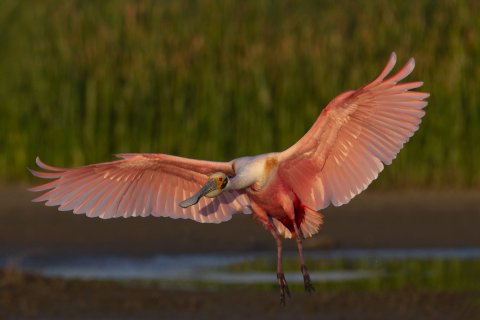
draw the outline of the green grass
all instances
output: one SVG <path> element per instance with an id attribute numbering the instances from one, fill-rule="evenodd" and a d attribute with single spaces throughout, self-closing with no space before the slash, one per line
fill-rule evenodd
<path id="1" fill-rule="evenodd" d="M 414 55 L 418 67 L 410 79 L 426 81 L 423 90 L 431 92 L 427 115 L 420 129 L 375 186 L 380 187 L 426 186 L 431 187 L 467 187 L 480 185 L 480 112 L 478 88 L 480 81 L 480 25 L 478 1 L 423 0 L 417 1 L 261 1 L 128 1 L 63 1 L 57 0 L 31 1 L 2 0 L 0 6 L 0 181 L 27 179 L 26 166 L 33 166 L 34 157 L 39 155 L 47 162 L 61 167 L 110 160 L 111 154 L 123 152 L 160 152 L 192 157 L 225 160 L 238 156 L 285 149 L 303 135 L 326 104 L 337 94 L 371 80 L 381 70 L 391 51 L 396 51 L 401 64 Z"/>
<path id="2" fill-rule="evenodd" d="M 316 290 L 327 291 L 343 290 L 350 291 L 364 291 L 427 290 L 450 292 L 480 292 L 480 282 L 478 276 L 480 269 L 480 258 L 463 259 L 445 258 L 374 259 L 365 257 L 360 259 L 334 258 L 308 259 L 306 263 L 311 272 L 334 271 L 371 271 L 372 277 L 340 281 L 314 282 Z M 226 283 L 199 280 L 195 281 L 163 280 L 159 281 L 145 280 L 124 280 L 126 284 L 132 283 L 141 284 L 146 286 L 155 285 L 174 288 L 208 288 L 214 290 L 228 288 L 254 288 L 258 290 L 278 290 L 275 275 L 277 262 L 273 259 L 253 259 L 218 268 L 219 272 L 236 273 L 261 272 L 271 274 L 272 282 L 250 284 Z M 289 257 L 284 260 L 284 272 L 300 272 L 298 259 Z M 303 284 L 290 282 L 289 286 L 293 291 L 303 291 Z"/>
<path id="3" fill-rule="evenodd" d="M 334 259 L 312 259 L 305 261 L 310 271 L 372 271 L 372 278 L 360 279 L 337 282 L 323 282 L 315 285 L 323 290 L 334 290 L 338 289 L 375 291 L 376 290 L 393 290 L 406 289 L 456 291 L 480 291 L 480 281 L 478 281 L 478 274 L 480 270 L 480 259 L 476 258 L 466 259 L 441 258 L 435 259 L 416 259 L 412 258 L 402 259 L 377 259 L 369 258 L 355 259 L 338 258 Z M 229 272 L 271 272 L 273 281 L 275 273 L 276 263 L 273 259 L 256 259 L 230 265 L 225 268 Z M 289 272 L 300 272 L 298 259 L 289 258 L 284 260 L 284 271 Z M 294 284 L 293 287 L 302 287 L 302 284 Z"/>

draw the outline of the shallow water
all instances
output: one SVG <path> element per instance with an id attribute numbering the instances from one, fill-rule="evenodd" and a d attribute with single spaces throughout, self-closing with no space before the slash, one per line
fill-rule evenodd
<path id="1" fill-rule="evenodd" d="M 8 265 L 48 276 L 58 276 L 68 278 L 97 279 L 135 279 L 169 281 L 203 281 L 234 284 L 269 283 L 275 280 L 275 275 L 271 272 L 229 272 L 224 269 L 229 265 L 245 261 L 259 259 L 269 259 L 274 263 L 274 253 L 270 252 L 244 254 L 199 254 L 177 255 L 157 255 L 149 257 L 138 257 L 111 255 L 81 255 L 55 256 L 39 253 L 21 257 L 0 255 L 0 264 L 4 266 Z M 306 257 L 316 259 L 406 259 L 410 258 L 421 259 L 468 259 L 480 257 L 480 248 L 457 248 L 453 249 L 392 249 L 308 251 Z M 320 271 L 311 270 L 312 280 L 316 282 L 336 282 L 349 280 L 369 278 L 375 276 L 375 272 L 367 270 L 342 270 Z M 300 272 L 285 273 L 291 283 L 304 281 Z M 288 252 L 286 256 L 296 256 L 295 252 Z"/>

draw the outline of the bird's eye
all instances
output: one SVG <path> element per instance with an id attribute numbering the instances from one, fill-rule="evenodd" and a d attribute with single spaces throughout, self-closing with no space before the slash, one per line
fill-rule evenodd
<path id="1" fill-rule="evenodd" d="M 226 186 L 228 182 L 228 177 L 225 177 L 225 179 L 221 178 L 220 179 L 221 182 L 223 179 L 223 182 L 221 186 L 221 189 L 224 189 Z"/>

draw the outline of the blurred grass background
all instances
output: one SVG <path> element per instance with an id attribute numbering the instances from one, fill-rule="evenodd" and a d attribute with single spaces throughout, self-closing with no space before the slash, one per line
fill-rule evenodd
<path id="1" fill-rule="evenodd" d="M 379 258 L 365 257 L 360 259 L 344 258 L 307 258 L 306 264 L 313 270 L 323 272 L 341 271 L 346 272 L 366 272 L 363 277 L 348 279 L 341 281 L 327 281 L 320 284 L 322 290 L 336 290 L 340 289 L 355 290 L 391 290 L 406 289 L 429 290 L 427 289 L 458 291 L 480 291 L 480 283 L 477 279 L 480 266 L 480 258 L 471 257 L 466 259 L 441 257 L 433 258 L 403 258 L 399 259 L 389 258 Z M 230 272 L 236 273 L 259 272 L 275 272 L 275 259 L 257 259 L 247 260 L 229 265 L 225 269 Z M 287 257 L 284 261 L 284 271 L 289 272 L 298 272 L 298 258 Z M 303 289 L 303 283 L 288 284 L 293 288 Z M 262 284 L 266 287 L 274 289 L 276 284 Z"/>
<path id="2" fill-rule="evenodd" d="M 125 152 L 158 152 L 205 159 L 225 160 L 244 155 L 283 150 L 300 138 L 331 99 L 345 90 L 358 87 L 374 78 L 383 67 L 392 51 L 396 51 L 400 65 L 413 55 L 417 60 L 417 68 L 409 79 L 425 81 L 423 90 L 431 93 L 427 113 L 421 128 L 375 185 L 379 187 L 475 187 L 480 185 L 480 108 L 479 103 L 480 65 L 480 2 L 444 0 L 394 1 L 276 1 L 272 0 L 228 1 L 145 1 L 1 0 L 0 6 L 0 182 L 16 181 L 29 178 L 25 167 L 32 167 L 36 155 L 52 165 L 69 166 L 111 160 L 111 154 Z"/>

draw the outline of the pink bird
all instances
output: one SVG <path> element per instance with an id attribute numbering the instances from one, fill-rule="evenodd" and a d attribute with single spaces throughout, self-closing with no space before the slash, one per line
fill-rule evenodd
<path id="1" fill-rule="evenodd" d="M 398 83 L 411 73 L 415 65 L 413 57 L 393 76 L 387 77 L 396 63 L 396 56 L 393 52 L 383 71 L 371 82 L 356 90 L 347 91 L 337 97 L 327 105 L 308 132 L 296 143 L 285 151 L 238 158 L 228 162 L 216 162 L 190 159 L 163 154 L 119 154 L 120 160 L 65 169 L 47 165 L 37 158 L 36 164 L 45 171 L 30 170 L 34 176 L 54 180 L 29 189 L 33 191 L 47 191 L 32 201 L 46 201 L 46 206 L 59 206 L 59 210 L 106 219 L 121 217 L 149 216 L 193 219 L 202 223 L 218 223 L 230 220 L 234 213 L 254 214 L 274 238 L 277 246 L 277 278 L 280 289 L 281 302 L 285 304 L 285 297 L 290 295 L 282 266 L 282 238 L 296 238 L 305 288 L 308 293 L 314 290 L 304 259 L 302 249 L 302 240 L 317 233 L 322 223 L 322 214 L 318 211 L 331 205 L 339 206 L 349 202 L 353 197 L 363 191 L 396 156 L 400 150 L 418 128 L 427 103 L 428 93 L 411 91 L 422 86 L 423 82 Z"/>

